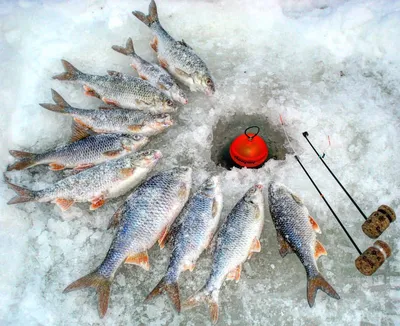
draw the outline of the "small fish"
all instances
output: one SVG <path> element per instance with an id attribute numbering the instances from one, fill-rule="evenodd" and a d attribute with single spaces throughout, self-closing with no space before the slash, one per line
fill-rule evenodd
<path id="1" fill-rule="evenodd" d="M 173 241 L 174 245 L 169 264 L 166 274 L 163 278 L 148 296 L 145 301 L 147 301 L 161 294 L 166 291 L 173 302 L 178 312 L 180 312 L 180 298 L 178 284 L 180 273 L 186 270 L 193 270 L 196 262 L 203 250 L 208 247 L 219 223 L 222 207 L 222 195 L 219 177 L 213 176 L 205 181 L 198 191 L 193 195 L 172 227 L 169 238 L 173 237 Z"/>
<path id="2" fill-rule="evenodd" d="M 71 107 L 56 91 L 52 90 L 52 95 L 53 99 L 56 104 L 39 104 L 45 109 L 59 113 L 71 115 L 74 120 L 72 142 L 90 135 L 90 130 L 96 133 L 115 133 L 138 134 L 149 136 L 158 134 L 164 131 L 168 127 L 173 125 L 173 121 L 168 113 L 153 114 L 139 110 L 112 108 L 101 108 L 92 110 L 80 109 Z"/>
<path id="3" fill-rule="evenodd" d="M 258 184 L 249 189 L 240 201 L 235 205 L 218 232 L 215 245 L 211 273 L 204 287 L 184 303 L 183 307 L 190 308 L 198 305 L 202 302 L 207 302 L 210 308 L 211 318 L 214 324 L 218 321 L 219 307 L 218 300 L 220 289 L 225 279 L 239 281 L 241 273 L 242 264 L 256 252 L 260 252 L 261 248 L 259 239 L 261 234 L 264 223 L 264 201 L 262 191 L 262 185 Z"/>
<path id="4" fill-rule="evenodd" d="M 91 202 L 90 210 L 94 210 L 104 205 L 107 199 L 119 197 L 139 184 L 148 174 L 154 167 L 162 156 L 161 152 L 157 150 L 149 150 L 144 152 L 134 153 L 116 160 L 109 161 L 65 178 L 42 190 L 34 191 L 13 184 L 7 181 L 7 183 L 18 195 L 10 200 L 7 204 L 15 204 L 27 202 L 54 202 L 64 211 L 70 208 L 76 202 Z"/>
<path id="5" fill-rule="evenodd" d="M 318 269 L 316 261 L 319 256 L 327 254 L 326 250 L 316 238 L 316 232 L 320 233 L 319 226 L 309 214 L 308 210 L 299 197 L 292 193 L 288 188 L 281 184 L 272 182 L 269 186 L 268 197 L 271 216 L 276 228 L 278 240 L 280 247 L 279 252 L 283 258 L 289 253 L 294 252 L 298 257 L 304 266 L 307 274 L 307 297 L 310 308 L 314 305 L 317 291 L 322 290 L 330 296 L 336 299 L 341 299 L 329 283 L 323 278 Z"/>
<path id="6" fill-rule="evenodd" d="M 85 95 L 97 97 L 107 104 L 113 105 L 121 108 L 147 110 L 154 113 L 167 112 L 175 112 L 177 108 L 174 102 L 166 95 L 146 81 L 139 78 L 123 74 L 119 72 L 112 71 L 108 71 L 108 75 L 101 76 L 85 74 L 77 69 L 66 60 L 61 60 L 66 72 L 53 77 L 52 79 L 73 81 L 77 83 L 82 84 L 85 91 Z"/>
<path id="7" fill-rule="evenodd" d="M 128 197 L 126 201 L 116 212 L 109 227 L 119 226 L 104 261 L 93 272 L 79 279 L 71 284 L 65 289 L 63 293 L 89 287 L 96 288 L 99 298 L 99 313 L 102 318 L 107 311 L 111 285 L 113 281 L 115 274 L 122 263 L 138 265 L 149 271 L 149 261 L 147 252 L 158 240 L 164 238 L 168 229 L 183 208 L 188 198 L 191 186 L 192 169 L 187 167 L 179 167 L 156 174 L 141 185 Z"/>
<path id="8" fill-rule="evenodd" d="M 156 4 L 152 0 L 149 6 L 149 16 L 136 10 L 131 13 L 150 28 L 154 36 L 151 46 L 157 54 L 161 66 L 169 71 L 172 75 L 185 84 L 190 87 L 192 91 L 203 91 L 210 96 L 214 94 L 215 90 L 215 86 L 212 78 L 206 65 L 202 60 L 185 41 L 176 41 L 164 30 L 159 21 Z"/>
<path id="9" fill-rule="evenodd" d="M 145 136 L 139 135 L 111 134 L 96 134 L 72 143 L 65 145 L 44 153 L 39 154 L 26 152 L 22 151 L 10 150 L 10 154 L 20 160 L 7 167 L 7 171 L 20 170 L 44 164 L 48 164 L 50 169 L 54 171 L 62 170 L 68 168 L 73 168 L 80 171 L 87 168 L 97 165 L 106 161 L 119 158 L 131 153 L 136 152 L 148 143 L 149 139 Z"/>
<path id="10" fill-rule="evenodd" d="M 169 74 L 169 73 L 159 66 L 151 63 L 143 59 L 139 56 L 135 52 L 132 39 L 128 38 L 125 48 L 117 45 L 112 46 L 112 49 L 120 53 L 132 58 L 132 62 L 131 66 L 138 72 L 140 78 L 146 80 L 159 89 L 174 100 L 183 104 L 189 103 L 185 94 Z"/>

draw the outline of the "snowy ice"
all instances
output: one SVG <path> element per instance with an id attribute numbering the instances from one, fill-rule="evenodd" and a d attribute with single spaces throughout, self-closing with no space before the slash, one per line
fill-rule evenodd
<path id="1" fill-rule="evenodd" d="M 217 83 L 217 92 L 211 99 L 200 93 L 190 93 L 189 104 L 180 109 L 176 126 L 152 141 L 149 146 L 162 150 L 165 157 L 157 169 L 165 169 L 178 164 L 191 165 L 195 170 L 194 190 L 210 173 L 217 172 L 223 175 L 224 203 L 223 216 L 227 214 L 249 186 L 256 182 L 281 181 L 301 196 L 324 233 L 317 237 L 327 249 L 329 256 L 319 259 L 320 270 L 342 297 L 337 302 L 319 291 L 315 307 L 310 310 L 306 298 L 306 275 L 300 262 L 293 254 L 281 259 L 272 222 L 268 213 L 261 241 L 262 251 L 244 264 L 240 283 L 226 282 L 220 295 L 220 325 L 400 325 L 400 273 L 399 242 L 400 222 L 396 221 L 380 238 L 392 245 L 393 255 L 372 278 L 361 275 L 354 266 L 356 252 L 292 155 L 288 154 L 285 161 L 269 161 L 261 170 L 227 170 L 216 167 L 210 158 L 213 126 L 220 120 L 229 120 L 235 113 L 262 114 L 275 128 L 280 129 L 279 114 L 283 117 L 294 149 L 362 250 L 374 243 L 361 232 L 362 218 L 310 149 L 300 133 L 307 130 L 318 149 L 326 150 L 326 161 L 366 213 L 371 213 L 381 204 L 388 204 L 400 214 L 400 110 L 400 1 L 378 0 L 295 0 L 247 1 L 233 0 L 175 1 L 158 0 L 160 21 L 171 35 L 190 44 L 207 64 Z M 94 212 L 89 212 L 86 205 L 79 205 L 64 213 L 52 204 L 28 203 L 9 207 L 5 203 L 15 194 L 1 181 L 0 186 L 0 262 L 1 266 L 0 299 L 0 325 L 196 325 L 209 323 L 208 311 L 205 305 L 178 315 L 165 295 L 146 305 L 142 301 L 162 276 L 167 266 L 168 252 L 155 247 L 150 252 L 151 271 L 147 272 L 135 266 L 121 266 L 113 284 L 108 313 L 102 321 L 98 316 L 96 292 L 91 289 L 62 294 L 62 290 L 71 282 L 88 273 L 101 263 L 111 242 L 112 232 L 105 230 L 110 218 L 123 197 Z M 61 58 L 67 59 L 83 71 L 100 75 L 111 69 L 133 74 L 128 58 L 112 50 L 111 45 L 123 45 L 128 37 L 132 37 L 137 54 L 155 62 L 156 57 L 149 45 L 151 34 L 147 27 L 131 15 L 132 10 L 147 11 L 149 0 L 64 0 L 18 1 L 4 0 L 0 2 L 0 97 L 2 101 L 0 170 L 4 171 L 12 160 L 7 151 L 11 148 L 39 152 L 68 141 L 71 118 L 41 109 L 37 103 L 51 102 L 50 88 L 57 89 L 72 106 L 94 108 L 101 104 L 97 99 L 85 97 L 80 87 L 51 80 L 51 76 L 62 71 Z M 62 177 L 43 166 L 28 171 L 8 173 L 12 181 L 39 190 Z M 182 298 L 186 298 L 203 285 L 209 273 L 210 257 L 205 252 L 200 259 L 193 273 L 185 272 L 180 281 Z M 327 135 L 333 144 L 327 149 Z"/>

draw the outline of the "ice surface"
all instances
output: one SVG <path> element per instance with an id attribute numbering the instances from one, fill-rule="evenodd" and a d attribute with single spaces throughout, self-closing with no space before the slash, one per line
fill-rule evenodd
<path id="1" fill-rule="evenodd" d="M 333 144 L 327 151 L 326 161 L 368 214 L 385 202 L 400 213 L 400 116 L 399 112 L 400 92 L 400 1 L 284 0 L 211 1 L 159 1 L 159 15 L 164 26 L 176 39 L 185 39 L 207 63 L 217 82 L 217 93 L 210 99 L 199 93 L 190 93 L 189 104 L 180 110 L 177 126 L 153 141 L 150 145 L 164 151 L 165 158 L 159 168 L 166 168 L 179 164 L 190 164 L 195 170 L 195 187 L 211 172 L 222 172 L 225 198 L 223 216 L 227 213 L 251 184 L 259 180 L 266 184 L 272 179 L 282 181 L 302 197 L 324 233 L 318 237 L 330 254 L 318 260 L 321 271 L 342 297 L 338 302 L 318 292 L 315 308 L 309 309 L 306 299 L 306 275 L 298 259 L 292 255 L 281 260 L 272 222 L 268 214 L 261 242 L 263 251 L 245 263 L 240 283 L 226 282 L 221 293 L 220 325 L 400 325 L 400 293 L 399 220 L 389 227 L 381 238 L 392 246 L 393 255 L 372 278 L 363 276 L 353 267 L 356 253 L 291 154 L 285 161 L 270 161 L 262 169 L 225 171 L 215 167 L 210 158 L 213 125 L 220 119 L 227 119 L 236 112 L 264 114 L 279 129 L 279 115 L 282 114 L 294 147 L 315 180 L 363 250 L 373 243 L 361 231 L 362 218 L 310 149 L 300 133 L 307 130 L 316 147 L 326 149 L 328 134 Z M 89 212 L 85 204 L 63 214 L 52 205 L 30 203 L 17 206 L 5 205 L 14 194 L 1 182 L 0 187 L 0 262 L 2 267 L 0 289 L 0 325 L 83 325 L 100 324 L 197 325 L 208 323 L 208 311 L 204 305 L 178 315 L 165 295 L 146 305 L 141 302 L 163 275 L 168 261 L 167 251 L 155 248 L 150 251 L 151 270 L 147 272 L 135 266 L 122 266 L 113 284 L 109 310 L 104 320 L 98 318 L 96 293 L 90 289 L 62 295 L 64 287 L 93 269 L 103 260 L 113 235 L 106 229 L 109 219 L 121 200 L 116 200 L 95 212 Z M 62 71 L 59 59 L 68 59 L 82 71 L 103 74 L 108 69 L 134 73 L 129 66 L 129 59 L 111 50 L 111 46 L 124 44 L 128 36 L 133 38 L 137 53 L 149 60 L 155 60 L 155 56 L 148 44 L 151 39 L 150 30 L 130 14 L 132 10 L 147 11 L 148 1 L 51 0 L 21 1 L 2 0 L 0 4 L 0 97 L 2 101 L 0 170 L 4 171 L 11 158 L 7 153 L 8 149 L 44 150 L 68 140 L 70 118 L 41 109 L 37 103 L 51 101 L 50 88 L 56 88 L 71 104 L 83 107 L 96 107 L 100 102 L 96 99 L 84 97 L 81 88 L 50 80 L 51 76 Z M 39 189 L 61 177 L 42 166 L 31 170 L 9 174 L 14 182 Z M 181 279 L 182 297 L 186 297 L 202 286 L 209 272 L 210 258 L 204 253 L 193 273 L 185 273 Z"/>

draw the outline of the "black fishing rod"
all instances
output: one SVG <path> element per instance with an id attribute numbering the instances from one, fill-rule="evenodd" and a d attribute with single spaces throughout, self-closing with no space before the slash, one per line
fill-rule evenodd
<path id="1" fill-rule="evenodd" d="M 309 134 L 306 130 L 303 134 L 309 144 L 324 165 L 354 205 L 358 210 L 365 220 L 366 220 L 362 226 L 362 229 L 365 234 L 371 238 L 377 238 L 389 227 L 390 223 L 394 222 L 396 218 L 396 214 L 392 208 L 386 205 L 382 205 L 374 212 L 368 218 L 364 213 L 355 201 L 342 184 L 331 170 L 327 164 L 323 159 L 324 155 L 321 156 L 308 138 Z"/>

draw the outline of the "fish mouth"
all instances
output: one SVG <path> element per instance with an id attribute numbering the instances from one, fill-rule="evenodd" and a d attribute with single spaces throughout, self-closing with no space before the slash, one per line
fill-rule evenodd
<path id="1" fill-rule="evenodd" d="M 265 187 L 263 185 L 259 183 L 260 184 L 256 184 L 255 187 L 260 190 L 261 190 Z"/>
<path id="2" fill-rule="evenodd" d="M 162 158 L 163 156 L 161 151 L 156 151 L 154 154 L 154 159 L 158 159 L 157 160 Z"/>

